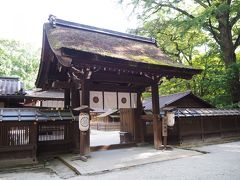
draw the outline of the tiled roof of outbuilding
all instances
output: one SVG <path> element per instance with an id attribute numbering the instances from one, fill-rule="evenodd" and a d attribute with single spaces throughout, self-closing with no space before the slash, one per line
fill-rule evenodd
<path id="1" fill-rule="evenodd" d="M 0 96 L 13 95 L 14 95 L 18 92 L 19 92 L 20 89 L 23 88 L 23 83 L 20 82 L 19 78 L 9 77 L 0 77 Z"/>

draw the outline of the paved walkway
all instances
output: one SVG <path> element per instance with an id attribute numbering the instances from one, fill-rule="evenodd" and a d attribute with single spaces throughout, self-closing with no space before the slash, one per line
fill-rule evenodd
<path id="1" fill-rule="evenodd" d="M 199 155 L 202 155 L 202 153 L 194 151 L 188 150 L 178 149 L 166 150 L 162 151 L 160 150 L 156 150 L 151 146 L 147 146 L 143 147 L 135 147 L 124 149 L 92 152 L 90 157 L 86 163 L 80 160 L 73 160 L 74 155 L 70 154 L 60 156 L 61 159 L 73 169 L 82 175 L 99 174 L 119 169 L 125 169 L 131 167 L 163 161 L 181 158 Z"/>
<path id="2" fill-rule="evenodd" d="M 210 152 L 209 153 L 195 156 L 186 156 L 185 151 L 178 151 L 179 149 L 175 149 L 171 152 L 166 151 L 164 152 L 159 151 L 159 153 L 164 153 L 168 156 L 180 154 L 174 157 L 179 159 L 168 160 L 170 159 L 147 164 L 135 166 L 131 168 L 125 168 L 116 171 L 114 170 L 107 173 L 103 173 L 88 175 L 76 175 L 72 172 L 68 172 L 68 168 L 62 166 L 61 161 L 55 161 L 49 162 L 49 165 L 44 168 L 34 169 L 21 169 L 10 172 L 0 172 L 0 180 L 61 180 L 66 177 L 69 180 L 136 180 L 156 180 L 160 179 L 167 180 L 204 180 L 208 179 L 213 180 L 240 180 L 240 141 L 236 142 L 215 145 L 199 147 L 196 148 L 197 150 Z M 141 157 L 143 158 L 154 159 L 155 153 L 156 151 L 150 147 L 142 147 L 149 149 L 145 152 L 139 150 L 139 154 L 130 153 L 132 148 L 107 151 L 103 151 L 92 153 L 92 158 L 86 163 L 90 166 L 93 156 L 100 158 L 100 155 L 110 158 L 116 156 L 116 158 L 120 158 L 119 151 L 121 151 L 120 154 L 124 153 L 125 155 L 119 160 L 119 164 L 123 163 L 123 159 L 128 159 L 130 162 Z M 105 160 L 107 162 L 113 161 L 108 159 L 102 159 L 103 162 L 95 161 L 100 163 L 94 167 L 104 165 Z M 112 156 L 104 156 L 104 153 L 112 152 Z M 80 161 L 81 166 L 86 164 Z M 191 153 L 195 151 L 187 151 Z"/>

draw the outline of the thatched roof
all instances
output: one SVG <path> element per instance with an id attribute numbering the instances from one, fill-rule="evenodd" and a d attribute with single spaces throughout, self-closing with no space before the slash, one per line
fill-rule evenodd
<path id="1" fill-rule="evenodd" d="M 160 77 L 164 76 L 170 78 L 175 77 L 189 79 L 194 75 L 200 73 L 201 70 L 186 66 L 182 64 L 173 61 L 168 57 L 158 48 L 154 39 L 108 30 L 66 21 L 50 16 L 50 22 L 44 24 L 43 31 L 43 43 L 41 61 L 38 76 L 36 83 L 37 87 L 41 87 L 50 85 L 55 80 L 60 80 L 60 76 L 63 81 L 68 78 L 67 73 L 69 67 L 73 68 L 73 66 L 87 66 L 88 68 L 97 69 L 104 72 L 106 68 L 109 73 L 114 73 L 119 72 L 127 74 L 129 76 L 135 75 L 141 77 L 156 77 L 155 80 Z M 58 66 L 59 65 L 63 67 L 63 71 L 59 71 Z"/>
<path id="2" fill-rule="evenodd" d="M 121 59 L 124 60 L 157 65 L 162 65 L 178 67 L 186 67 L 180 63 L 174 62 L 161 51 L 156 45 L 156 41 L 149 38 L 146 38 L 132 35 L 94 27 L 69 22 L 61 20 L 57 20 L 58 23 L 54 26 L 51 25 L 51 23 L 46 23 L 44 26 L 50 46 L 55 50 L 58 50 L 62 48 L 67 48 L 80 51 Z"/>

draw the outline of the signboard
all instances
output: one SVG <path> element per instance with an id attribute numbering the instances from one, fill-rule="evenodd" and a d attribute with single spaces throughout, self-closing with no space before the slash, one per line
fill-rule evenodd
<path id="1" fill-rule="evenodd" d="M 162 120 L 162 136 L 167 136 L 167 128 L 168 120 L 165 116 Z"/>
<path id="2" fill-rule="evenodd" d="M 89 127 L 90 122 L 89 121 L 90 117 L 89 119 L 89 114 L 85 113 L 80 113 L 79 118 L 79 127 L 80 131 L 86 131 L 90 128 Z"/>
<path id="3" fill-rule="evenodd" d="M 167 125 L 172 127 L 173 125 L 174 127 L 175 121 L 175 116 L 174 112 L 168 112 L 166 113 L 167 121 Z"/>

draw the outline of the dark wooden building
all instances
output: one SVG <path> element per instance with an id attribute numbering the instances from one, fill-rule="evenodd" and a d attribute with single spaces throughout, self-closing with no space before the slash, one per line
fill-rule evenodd
<path id="1" fill-rule="evenodd" d="M 165 114 L 165 110 L 169 109 L 174 108 L 175 120 L 175 125 L 172 127 L 168 127 L 168 143 L 173 144 L 181 145 L 192 144 L 196 145 L 197 144 L 205 142 L 218 142 L 227 138 L 240 138 L 240 109 L 216 109 L 210 104 L 198 97 L 191 93 L 191 91 L 186 92 L 173 94 L 159 97 L 160 111 L 161 117 L 163 118 Z M 149 140 L 153 139 L 152 122 L 151 120 L 146 122 L 145 138 Z M 152 99 L 148 99 L 143 102 L 144 111 L 148 114 L 152 114 Z"/>
<path id="2" fill-rule="evenodd" d="M 160 110 L 163 110 L 165 108 L 171 108 L 169 107 L 176 108 L 214 108 L 214 106 L 195 95 L 190 91 L 186 91 L 186 92 L 177 93 L 159 97 L 159 104 Z M 151 111 L 152 109 L 152 99 L 150 98 L 143 101 L 143 106 L 145 111 Z"/>
<path id="3" fill-rule="evenodd" d="M 158 48 L 154 39 L 98 28 L 66 21 L 50 15 L 48 23 L 44 24 L 43 31 L 43 40 L 41 60 L 36 86 L 45 89 L 57 88 L 64 89 L 65 93 L 65 107 L 75 108 L 81 106 L 89 106 L 91 101 L 90 96 L 91 91 L 98 91 L 103 92 L 103 106 L 108 108 L 115 107 L 119 108 L 121 103 L 124 104 L 128 103 L 127 98 L 123 97 L 119 100 L 119 94 L 126 93 L 135 93 L 137 97 L 136 108 L 125 108 L 125 110 L 120 111 L 120 115 L 123 119 L 121 130 L 131 132 L 134 142 L 143 142 L 143 122 L 139 119 L 142 111 L 141 95 L 147 87 L 151 87 L 152 91 L 154 145 L 156 149 L 162 148 L 161 121 L 159 117 L 159 104 L 158 99 L 159 95 L 158 88 L 159 82 L 162 77 L 191 79 L 193 75 L 200 73 L 201 70 L 188 67 L 172 61 Z M 89 130 L 75 133 L 80 135 L 80 154 L 88 154 L 90 150 L 89 145 Z M 100 101 L 94 97 L 95 104 Z M 108 99 L 111 93 L 113 98 Z M 75 115 L 79 115 L 77 111 Z"/>
<path id="4" fill-rule="evenodd" d="M 25 96 L 24 106 L 39 107 L 49 108 L 62 109 L 64 108 L 64 93 L 63 91 L 55 90 L 46 91 L 42 90 L 38 90 L 34 91 L 27 91 L 27 93 Z"/>
<path id="5" fill-rule="evenodd" d="M 19 78 L 13 77 L 0 77 L 0 108 L 9 107 L 19 107 L 23 106 L 24 102 L 24 95 L 26 94 L 23 90 L 23 84 L 20 80 Z"/>

